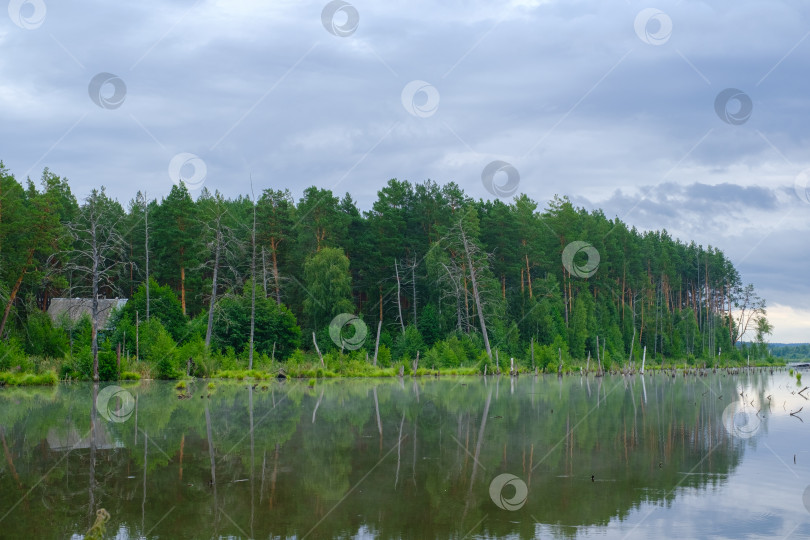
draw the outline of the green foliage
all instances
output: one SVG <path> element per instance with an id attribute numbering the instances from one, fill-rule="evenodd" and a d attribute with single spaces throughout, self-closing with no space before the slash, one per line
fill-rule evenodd
<path id="1" fill-rule="evenodd" d="M 277 304 L 275 300 L 257 295 L 255 309 L 254 338 L 254 351 L 269 356 L 275 351 L 275 359 L 284 360 L 297 348 L 301 345 L 301 331 L 296 323 L 295 316 L 282 304 Z M 229 295 L 220 299 L 216 305 L 212 335 L 212 347 L 220 352 L 230 348 L 239 351 L 245 350 L 249 343 L 250 330 L 251 296 L 250 284 L 247 284 L 240 296 Z"/>
<path id="2" fill-rule="evenodd" d="M 13 337 L 4 341 L 0 341 L 0 371 L 15 370 L 19 371 L 24 370 L 30 366 L 30 361 L 19 341 Z"/>
<path id="3" fill-rule="evenodd" d="M 414 325 L 410 325 L 405 328 L 405 332 L 398 335 L 393 349 L 393 355 L 395 359 L 407 358 L 411 359 L 415 359 L 418 351 L 425 352 L 425 346 L 421 335 L 418 329 Z"/>
<path id="4" fill-rule="evenodd" d="M 59 379 L 92 380 L 93 374 L 93 366 L 92 353 L 89 344 L 85 344 L 75 348 L 73 353 L 66 356 L 61 365 L 59 371 Z M 99 375 L 99 380 L 104 381 L 110 381 L 119 379 L 118 375 L 117 356 L 109 341 L 105 341 L 100 344 L 98 353 Z"/>
<path id="5" fill-rule="evenodd" d="M 59 371 L 59 378 L 63 380 L 71 379 L 72 380 L 92 380 L 92 358 L 89 347 L 83 347 L 75 350 L 64 358 Z"/>
<path id="6" fill-rule="evenodd" d="M 69 339 L 66 331 L 62 328 L 53 325 L 51 318 L 47 314 L 40 311 L 36 311 L 28 315 L 26 323 L 26 342 L 25 349 L 28 354 L 38 356 L 49 358 L 62 358 L 69 349 Z"/>
<path id="7" fill-rule="evenodd" d="M 426 353 L 422 364 L 427 367 L 448 368 L 452 368 L 459 367 L 465 364 L 468 365 L 476 359 L 480 351 L 474 342 L 463 335 L 454 334 L 446 339 L 438 342 Z"/>
<path id="8" fill-rule="evenodd" d="M 156 317 L 141 325 L 140 350 L 142 359 L 155 368 L 154 374 L 156 378 L 165 379 L 171 379 L 176 378 L 182 374 L 179 356 L 177 346 L 171 336 Z"/>
<path id="9" fill-rule="evenodd" d="M 349 260 L 341 249 L 325 247 L 308 257 L 304 265 L 304 277 L 306 289 L 308 294 L 303 303 L 304 312 L 311 328 L 318 329 L 329 325 L 333 317 L 341 313 L 353 311 L 353 305 L 351 301 L 351 276 L 349 272 Z"/>
<path id="10" fill-rule="evenodd" d="M 381 367 L 387 367 L 391 366 L 392 356 L 390 348 L 382 342 L 379 346 L 377 357 L 377 365 Z"/>
<path id="11" fill-rule="evenodd" d="M 189 358 L 192 362 L 190 375 L 198 377 L 210 377 L 217 369 L 217 361 L 215 356 L 210 350 L 206 349 L 203 337 L 198 336 L 193 339 L 186 342 L 178 348 L 176 355 L 181 369 L 185 373 Z"/>
<path id="12" fill-rule="evenodd" d="M 58 383 L 59 379 L 55 373 L 51 371 L 47 371 L 39 374 L 23 373 L 14 373 L 0 372 L 0 386 L 6 385 L 11 386 L 24 386 L 47 385 L 54 385 Z"/>
<path id="13" fill-rule="evenodd" d="M 187 318 L 183 314 L 180 301 L 170 286 L 160 286 L 154 278 L 150 278 L 149 303 L 150 320 L 153 318 L 159 321 L 176 342 L 182 342 L 187 336 Z M 122 332 L 126 327 L 127 340 L 131 350 L 134 351 L 134 342 L 136 318 L 139 318 L 141 325 L 146 322 L 146 289 L 145 284 L 141 284 L 137 291 L 111 323 L 116 330 L 115 334 L 118 342 L 122 340 Z"/>
<path id="14" fill-rule="evenodd" d="M 484 345 L 473 281 L 479 294 L 491 349 L 499 351 L 502 370 L 513 356 L 522 368 L 530 368 L 532 351 L 536 366 L 554 372 L 562 349 L 564 369 L 584 364 L 590 351 L 594 363 L 597 335 L 606 368 L 639 361 L 646 346 L 649 365 L 665 362 L 706 365 L 770 362 L 767 340 L 773 329 L 766 317 L 765 304 L 719 249 L 674 240 L 666 231 L 639 231 L 600 212 L 575 207 L 568 198 L 556 196 L 545 205 L 519 194 L 511 201 L 473 201 L 457 184 L 413 183 L 392 179 L 380 190 L 369 212 L 360 212 L 349 193 L 340 198 L 327 189 L 307 187 L 297 204 L 287 190 L 266 189 L 256 203 L 243 195 L 231 200 L 204 190 L 196 202 L 181 182 L 162 200 L 149 200 L 140 192 L 126 210 L 102 190 L 94 190 L 80 207 L 65 180 L 45 170 L 40 185 L 21 184 L 0 164 L 0 295 L 11 312 L 2 338 L 16 338 L 23 347 L 7 342 L 12 352 L 0 351 L 0 369 L 39 370 L 53 362 L 62 376 L 86 378 L 91 336 L 89 320 L 51 322 L 30 299 L 88 295 L 91 288 L 90 224 L 99 225 L 103 240 L 101 294 L 129 296 L 125 309 L 112 316 L 113 330 L 100 332 L 102 378 L 112 377 L 110 351 L 119 343 L 134 358 L 136 311 L 142 321 L 140 359 L 121 367 L 147 376 L 172 377 L 185 373 L 188 357 L 194 358 L 193 376 L 211 376 L 215 371 L 244 369 L 249 336 L 251 278 L 257 285 L 254 367 L 268 369 L 275 344 L 275 361 L 305 370 L 316 369 L 310 335 L 314 330 L 332 371 L 362 373 L 366 351 L 373 351 L 374 323 L 362 351 L 338 353 L 327 332 L 331 320 L 340 313 L 355 313 L 366 321 L 383 320 L 379 367 L 393 370 L 392 360 L 408 364 L 421 351 L 421 366 L 452 368 L 481 363 Z M 601 264 L 587 277 L 561 263 L 563 250 L 573 241 L 586 242 L 599 254 Z M 208 352 L 199 346 L 206 332 L 215 253 L 219 253 L 212 347 Z M 714 308 L 721 297 L 735 310 L 754 314 L 745 329 Z M 146 222 L 149 230 L 150 317 L 164 328 L 165 335 L 146 322 Z M 810 346 L 772 350 L 775 358 L 808 358 Z M 254 208 L 256 216 L 256 272 L 251 274 Z M 582 250 L 574 256 L 574 267 L 590 259 Z M 402 334 L 399 316 L 408 329 Z"/>
<path id="15" fill-rule="evenodd" d="M 441 339 L 442 335 L 440 320 L 436 307 L 432 304 L 428 304 L 422 311 L 419 318 L 417 327 L 427 346 L 432 346 Z"/>
<path id="16" fill-rule="evenodd" d="M 153 232 L 150 236 L 153 252 L 153 260 L 161 261 L 150 269 L 158 282 L 168 284 L 180 297 L 184 288 L 191 284 L 183 282 L 183 276 L 188 283 L 195 278 L 190 269 L 196 267 L 202 246 L 195 242 L 200 236 L 197 208 L 184 183 L 181 182 L 172 186 L 170 193 L 150 213 L 150 228 Z M 192 295 L 186 294 L 187 299 Z M 179 334 L 175 339 L 180 339 Z"/>
<path id="17" fill-rule="evenodd" d="M 102 381 L 110 381 L 118 379 L 117 357 L 116 351 L 113 350 L 109 341 L 105 341 L 99 349 L 98 353 L 99 379 Z M 89 364 L 92 366 L 92 357 Z"/>
<path id="18" fill-rule="evenodd" d="M 774 357 L 782 360 L 789 361 L 806 360 L 810 359 L 810 344 L 794 344 L 790 345 L 776 344 L 770 344 L 770 354 Z"/>

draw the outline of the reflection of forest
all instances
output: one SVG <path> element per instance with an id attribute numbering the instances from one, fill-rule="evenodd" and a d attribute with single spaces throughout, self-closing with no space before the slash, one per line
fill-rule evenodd
<path id="1" fill-rule="evenodd" d="M 564 378 L 549 377 L 336 381 L 319 382 L 313 389 L 295 381 L 256 386 L 220 383 L 210 396 L 202 381 L 189 385 L 193 399 L 179 400 L 171 384 L 144 382 L 129 389 L 137 398 L 136 412 L 124 423 L 105 422 L 92 408 L 94 391 L 91 384 L 62 386 L 51 390 L 6 389 L 0 392 L 0 440 L 4 456 L 0 463 L 0 536 L 54 538 L 87 532 L 99 507 L 113 515 L 107 530 L 127 529 L 129 537 L 187 538 L 214 535 L 332 538 L 365 529 L 382 538 L 440 538 L 467 533 L 534 538 L 535 522 L 550 524 L 562 535 L 575 535 L 578 527 L 606 524 L 645 502 L 667 504 L 679 491 L 720 483 L 741 460 L 742 446 L 727 436 L 720 417 L 742 382 L 720 377 L 649 377 Z M 498 509 L 489 497 L 489 483 L 500 473 L 513 473 L 527 484 L 526 505 L 514 512 Z M 753 374 L 745 384 L 758 395 L 764 392 L 765 375 Z"/>

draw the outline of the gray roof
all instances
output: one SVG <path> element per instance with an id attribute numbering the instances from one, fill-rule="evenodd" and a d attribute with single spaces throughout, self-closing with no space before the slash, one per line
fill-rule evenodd
<path id="1" fill-rule="evenodd" d="M 92 306 L 92 298 L 53 298 L 48 308 L 47 313 L 55 323 L 62 317 L 66 315 L 73 322 L 77 322 L 84 314 L 91 318 Z M 106 328 L 109 317 L 114 307 L 120 309 L 127 303 L 127 299 L 113 298 L 115 299 L 98 298 L 99 320 L 99 328 Z"/>
<path id="2" fill-rule="evenodd" d="M 49 428 L 46 439 L 51 450 L 58 451 L 68 451 L 78 449 L 89 449 L 94 442 L 95 447 L 102 450 L 111 449 L 123 446 L 123 445 L 114 441 L 107 429 L 106 425 L 102 419 L 96 418 L 92 432 L 92 438 L 90 431 L 86 432 L 84 436 L 80 435 L 75 425 L 54 427 Z"/>

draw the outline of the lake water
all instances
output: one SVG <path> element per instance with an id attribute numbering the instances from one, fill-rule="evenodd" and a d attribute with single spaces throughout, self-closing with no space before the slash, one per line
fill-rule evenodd
<path id="1" fill-rule="evenodd" d="M 119 388 L 78 383 L 45 389 L 0 389 L 0 538 L 82 538 L 103 508 L 110 514 L 105 538 L 677 538 L 810 538 L 810 406 L 799 392 L 803 387 L 785 372 L 754 371 L 736 374 L 580 377 L 545 376 L 353 380 L 264 382 L 254 387 L 244 382 L 218 382 L 212 391 L 202 380 L 189 384 L 189 399 L 179 399 L 173 383 L 141 382 Z"/>

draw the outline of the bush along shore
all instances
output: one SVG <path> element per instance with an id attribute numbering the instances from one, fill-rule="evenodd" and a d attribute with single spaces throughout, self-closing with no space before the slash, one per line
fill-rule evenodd
<path id="1" fill-rule="evenodd" d="M 644 352 L 639 363 L 611 359 L 604 351 L 597 357 L 574 359 L 560 348 L 555 356 L 546 348 L 537 346 L 519 358 L 503 356 L 496 350 L 491 361 L 484 350 L 476 348 L 474 338 L 455 336 L 437 343 L 424 354 L 417 350 L 412 359 L 406 354 L 394 361 L 387 345 L 377 347 L 377 361 L 364 350 L 344 352 L 331 350 L 321 355 L 297 349 L 283 362 L 263 354 L 254 355 L 253 367 L 249 369 L 246 355 L 211 353 L 202 343 L 177 346 L 170 342 L 163 343 L 169 348 L 158 352 L 153 344 L 141 343 L 146 355 L 140 358 L 127 357 L 106 344 L 99 351 L 99 381 L 132 381 L 161 379 L 182 381 L 195 378 L 231 380 L 310 379 L 350 377 L 400 377 L 405 376 L 428 377 L 486 375 L 539 375 L 544 374 L 601 376 L 611 374 L 685 374 L 705 375 L 711 372 L 735 373 L 748 368 L 781 368 L 784 362 L 743 362 L 736 359 L 717 358 L 708 362 L 692 358 L 679 359 L 647 358 Z M 19 362 L 10 370 L 0 372 L 0 386 L 54 385 L 60 382 L 93 381 L 92 359 L 88 351 L 59 359 L 30 357 L 19 351 L 6 351 L 5 359 Z"/>

